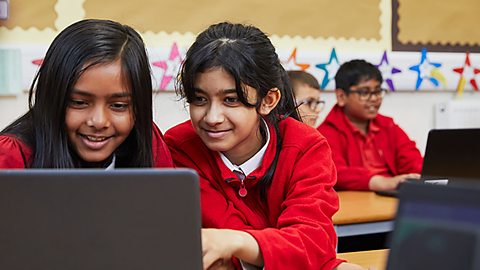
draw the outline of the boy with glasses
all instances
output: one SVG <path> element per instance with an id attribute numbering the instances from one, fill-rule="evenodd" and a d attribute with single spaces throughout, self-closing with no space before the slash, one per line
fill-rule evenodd
<path id="1" fill-rule="evenodd" d="M 301 119 L 305 123 L 315 128 L 317 125 L 316 123 L 320 112 L 323 108 L 326 102 L 320 99 L 320 93 L 321 91 L 320 86 L 316 78 L 312 75 L 304 71 L 287 71 L 289 78 L 290 78 Z"/>
<path id="2" fill-rule="evenodd" d="M 381 73 L 374 65 L 363 60 L 352 60 L 341 65 L 335 77 L 337 102 L 318 129 L 327 138 L 332 150 L 332 154 L 337 170 L 337 189 L 360 190 L 371 190 L 378 191 L 395 189 L 399 183 L 409 178 L 419 178 L 421 170 L 423 159 L 415 144 L 399 126 L 395 124 L 392 118 L 384 116 L 378 113 L 386 90 L 381 88 L 383 80 Z"/>

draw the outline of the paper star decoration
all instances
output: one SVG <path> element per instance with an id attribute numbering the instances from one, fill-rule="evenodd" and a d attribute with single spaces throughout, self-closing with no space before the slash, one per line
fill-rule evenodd
<path id="1" fill-rule="evenodd" d="M 427 57 L 427 50 L 424 48 L 422 48 L 421 55 L 421 59 L 419 64 L 409 67 L 410 70 L 417 72 L 418 75 L 415 90 L 418 90 L 424 80 L 428 80 L 436 87 L 440 86 L 440 82 L 444 87 L 446 85 L 445 76 L 440 72 L 439 68 L 443 65 L 441 63 L 437 63 L 431 62 Z"/>
<path id="2" fill-rule="evenodd" d="M 287 61 L 288 62 L 283 63 L 285 70 L 301 70 L 303 71 L 309 68 L 310 66 L 310 64 L 300 63 L 298 63 L 296 58 L 297 56 L 297 48 L 294 48 Z"/>
<path id="3" fill-rule="evenodd" d="M 153 62 L 152 65 L 160 68 L 164 70 L 159 89 L 164 91 L 168 85 L 177 74 L 180 66 L 183 60 L 179 51 L 176 43 L 174 42 L 171 48 L 170 53 L 168 59 Z"/>
<path id="4" fill-rule="evenodd" d="M 380 71 L 382 74 L 384 81 L 388 86 L 391 91 L 395 91 L 395 89 L 392 78 L 393 74 L 400 73 L 401 71 L 400 69 L 396 68 L 389 64 L 387 53 L 387 51 L 385 50 L 382 57 L 381 62 L 377 65 L 376 66 Z"/>
<path id="5" fill-rule="evenodd" d="M 325 89 L 331 80 L 333 80 L 336 73 L 340 65 L 337 56 L 335 48 L 332 48 L 332 49 L 329 60 L 327 63 L 316 64 L 316 68 L 323 70 L 325 74 L 322 81 L 321 86 L 322 89 Z"/>
<path id="6" fill-rule="evenodd" d="M 32 63 L 33 64 L 39 66 L 42 64 L 44 59 L 42 58 L 40 59 L 35 59 L 31 61 Z"/>
<path id="7" fill-rule="evenodd" d="M 463 67 L 455 68 L 454 67 L 453 71 L 460 74 L 460 78 L 457 87 L 456 91 L 461 95 L 463 93 L 465 86 L 466 82 L 468 81 L 475 91 L 479 91 L 478 85 L 476 81 L 475 76 L 480 73 L 480 69 L 472 67 L 471 64 L 469 54 L 467 51 L 465 61 Z"/>

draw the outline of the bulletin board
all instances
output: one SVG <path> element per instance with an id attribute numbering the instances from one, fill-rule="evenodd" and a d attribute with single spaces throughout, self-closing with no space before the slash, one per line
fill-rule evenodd
<path id="1" fill-rule="evenodd" d="M 23 29 L 35 28 L 40 30 L 47 28 L 55 29 L 55 21 L 57 18 L 57 14 L 55 7 L 57 0 L 11 0 L 9 4 L 10 5 L 9 12 L 14 15 L 10 16 L 8 20 L 0 20 L 0 27 L 4 27 L 8 29 L 13 29 L 16 27 Z"/>
<path id="2" fill-rule="evenodd" d="M 422 48 L 426 48 L 430 51 L 449 52 L 480 52 L 480 30 L 479 23 L 480 1 L 476 0 L 461 0 L 449 1 L 427 0 L 392 0 L 392 38 L 393 50 L 406 51 L 418 50 Z"/>
<path id="3" fill-rule="evenodd" d="M 286 1 L 269 1 L 247 0 L 238 1 L 224 0 L 195 0 L 167 1 L 149 0 L 123 1 L 121 5 L 115 0 L 85 0 L 84 6 L 86 18 L 110 18 L 133 26 L 142 32 L 150 31 L 155 32 L 165 31 L 169 33 L 176 32 L 183 33 L 187 32 L 198 33 L 214 22 L 228 21 L 254 24 L 269 34 L 281 36 L 324 37 L 366 39 L 380 39 L 380 0 L 364 0 L 360 1 L 342 0 L 308 0 Z"/>

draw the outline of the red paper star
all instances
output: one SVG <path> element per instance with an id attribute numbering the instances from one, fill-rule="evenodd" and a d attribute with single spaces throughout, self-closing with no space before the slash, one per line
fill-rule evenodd
<path id="1" fill-rule="evenodd" d="M 469 52 L 467 52 L 466 55 L 465 61 L 463 67 L 454 68 L 453 71 L 460 74 L 461 75 L 460 80 L 464 80 L 468 81 L 475 91 L 479 91 L 479 88 L 475 78 L 476 75 L 480 73 L 480 69 L 472 67 L 471 64 L 469 57 Z M 463 91 L 463 89 L 458 89 L 458 91 Z"/>

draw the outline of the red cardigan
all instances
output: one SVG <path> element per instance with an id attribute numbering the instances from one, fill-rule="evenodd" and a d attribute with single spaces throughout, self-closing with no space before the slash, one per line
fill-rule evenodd
<path id="1" fill-rule="evenodd" d="M 202 213 L 203 226 L 209 228 L 225 228 L 248 231 L 257 241 L 263 254 L 265 270 L 316 269 L 332 269 L 340 263 L 335 254 L 336 236 L 332 222 L 332 215 L 338 210 L 338 198 L 333 186 L 336 180 L 336 174 L 329 147 L 324 137 L 310 127 L 291 118 L 280 121 L 280 131 L 283 141 L 277 167 L 271 183 L 266 192 L 266 202 L 260 199 L 258 183 L 271 165 L 275 154 L 277 139 L 274 129 L 270 127 L 271 138 L 261 165 L 246 177 L 246 187 L 248 194 L 243 198 L 238 195 L 239 185 L 238 180 L 222 161 L 218 152 L 211 152 L 195 132 L 189 120 L 180 124 L 166 132 L 165 138 L 175 163 L 179 167 L 194 168 L 200 176 Z"/>
<path id="2" fill-rule="evenodd" d="M 327 139 L 332 151 L 332 155 L 337 169 L 338 177 L 336 189 L 360 190 L 368 190 L 369 180 L 374 174 L 364 167 L 359 147 L 347 118 L 341 107 L 335 105 L 325 119 L 318 129 Z M 376 118 L 372 120 L 380 129 L 374 138 L 374 143 L 378 150 L 381 157 L 383 157 L 392 175 L 392 176 L 409 173 L 420 173 L 422 167 L 423 159 L 415 144 L 401 128 L 394 122 L 392 118 L 378 114 Z"/>
<path id="3" fill-rule="evenodd" d="M 0 136 L 0 168 L 10 169 L 17 168 L 26 168 L 31 161 L 32 150 L 27 145 L 17 138 L 15 136 L 6 134 Z M 154 167 L 173 167 L 173 163 L 171 155 L 164 141 L 163 136 L 156 124 L 153 124 L 152 141 L 152 145 L 154 161 Z"/>

